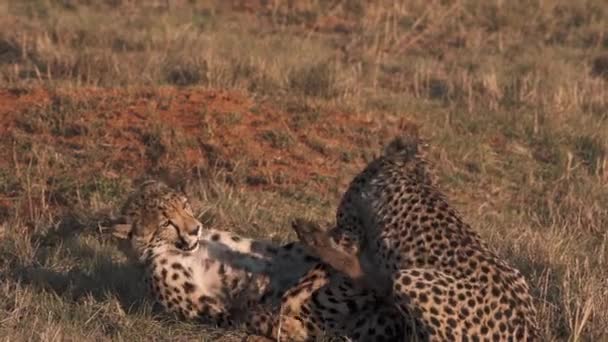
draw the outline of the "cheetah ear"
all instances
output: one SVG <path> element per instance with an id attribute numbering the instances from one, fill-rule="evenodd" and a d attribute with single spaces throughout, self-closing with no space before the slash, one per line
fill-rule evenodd
<path id="1" fill-rule="evenodd" d="M 189 197 L 189 195 L 191 191 L 191 186 L 190 182 L 184 179 L 183 179 L 176 181 L 173 183 L 173 187 L 183 195 L 187 197 Z"/>
<path id="2" fill-rule="evenodd" d="M 176 189 L 177 190 L 183 195 L 186 196 L 188 196 L 189 192 L 189 187 L 187 183 L 185 182 L 181 182 L 177 184 Z"/>
<path id="3" fill-rule="evenodd" d="M 115 221 L 111 227 L 110 231 L 112 235 L 113 236 L 120 239 L 128 239 L 130 238 L 133 226 L 132 223 L 116 222 Z"/>
<path id="4" fill-rule="evenodd" d="M 182 174 L 169 172 L 169 171 L 164 169 L 159 172 L 157 178 L 169 187 L 181 193 L 186 196 L 188 195 L 189 186 L 190 186 L 189 182 L 185 179 L 189 178 Z"/>

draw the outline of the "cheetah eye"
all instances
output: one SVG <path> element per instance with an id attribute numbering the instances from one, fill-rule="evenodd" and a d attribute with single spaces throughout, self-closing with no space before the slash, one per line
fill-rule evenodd
<path id="1" fill-rule="evenodd" d="M 165 220 L 167 221 L 163 221 L 161 224 L 161 227 L 164 228 L 165 228 L 172 224 L 170 220 Z"/>

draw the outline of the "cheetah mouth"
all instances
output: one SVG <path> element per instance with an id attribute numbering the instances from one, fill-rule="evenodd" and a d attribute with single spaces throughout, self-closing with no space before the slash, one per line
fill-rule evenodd
<path id="1" fill-rule="evenodd" d="M 185 252 L 191 252 L 195 250 L 199 247 L 199 243 L 197 242 L 189 246 L 184 244 L 181 244 L 177 247 L 180 249 Z"/>

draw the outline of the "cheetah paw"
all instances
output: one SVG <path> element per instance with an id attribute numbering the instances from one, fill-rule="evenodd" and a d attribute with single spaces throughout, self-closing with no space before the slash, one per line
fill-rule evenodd
<path id="1" fill-rule="evenodd" d="M 292 226 L 299 240 L 306 245 L 315 249 L 324 248 L 328 247 L 329 239 L 326 231 L 322 229 L 320 225 L 311 221 L 298 218 L 292 222 Z"/>

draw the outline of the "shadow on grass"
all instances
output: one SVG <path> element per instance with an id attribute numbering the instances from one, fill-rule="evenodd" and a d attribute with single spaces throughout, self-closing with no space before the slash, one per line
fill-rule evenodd
<path id="1" fill-rule="evenodd" d="M 35 248 L 34 256 L 25 262 L 15 255 L 11 260 L 4 260 L 10 265 L 6 277 L 16 282 L 55 294 L 65 300 L 76 302 L 92 298 L 100 303 L 114 297 L 120 302 L 122 308 L 127 312 L 141 311 L 147 303 L 147 291 L 143 279 L 143 270 L 134 263 L 117 261 L 118 252 L 110 245 L 116 241 L 106 241 L 110 239 L 90 227 L 96 227 L 90 218 L 84 220 L 73 214 L 68 214 L 62 218 L 57 226 L 45 232 L 33 234 L 30 239 L 31 243 Z"/>

